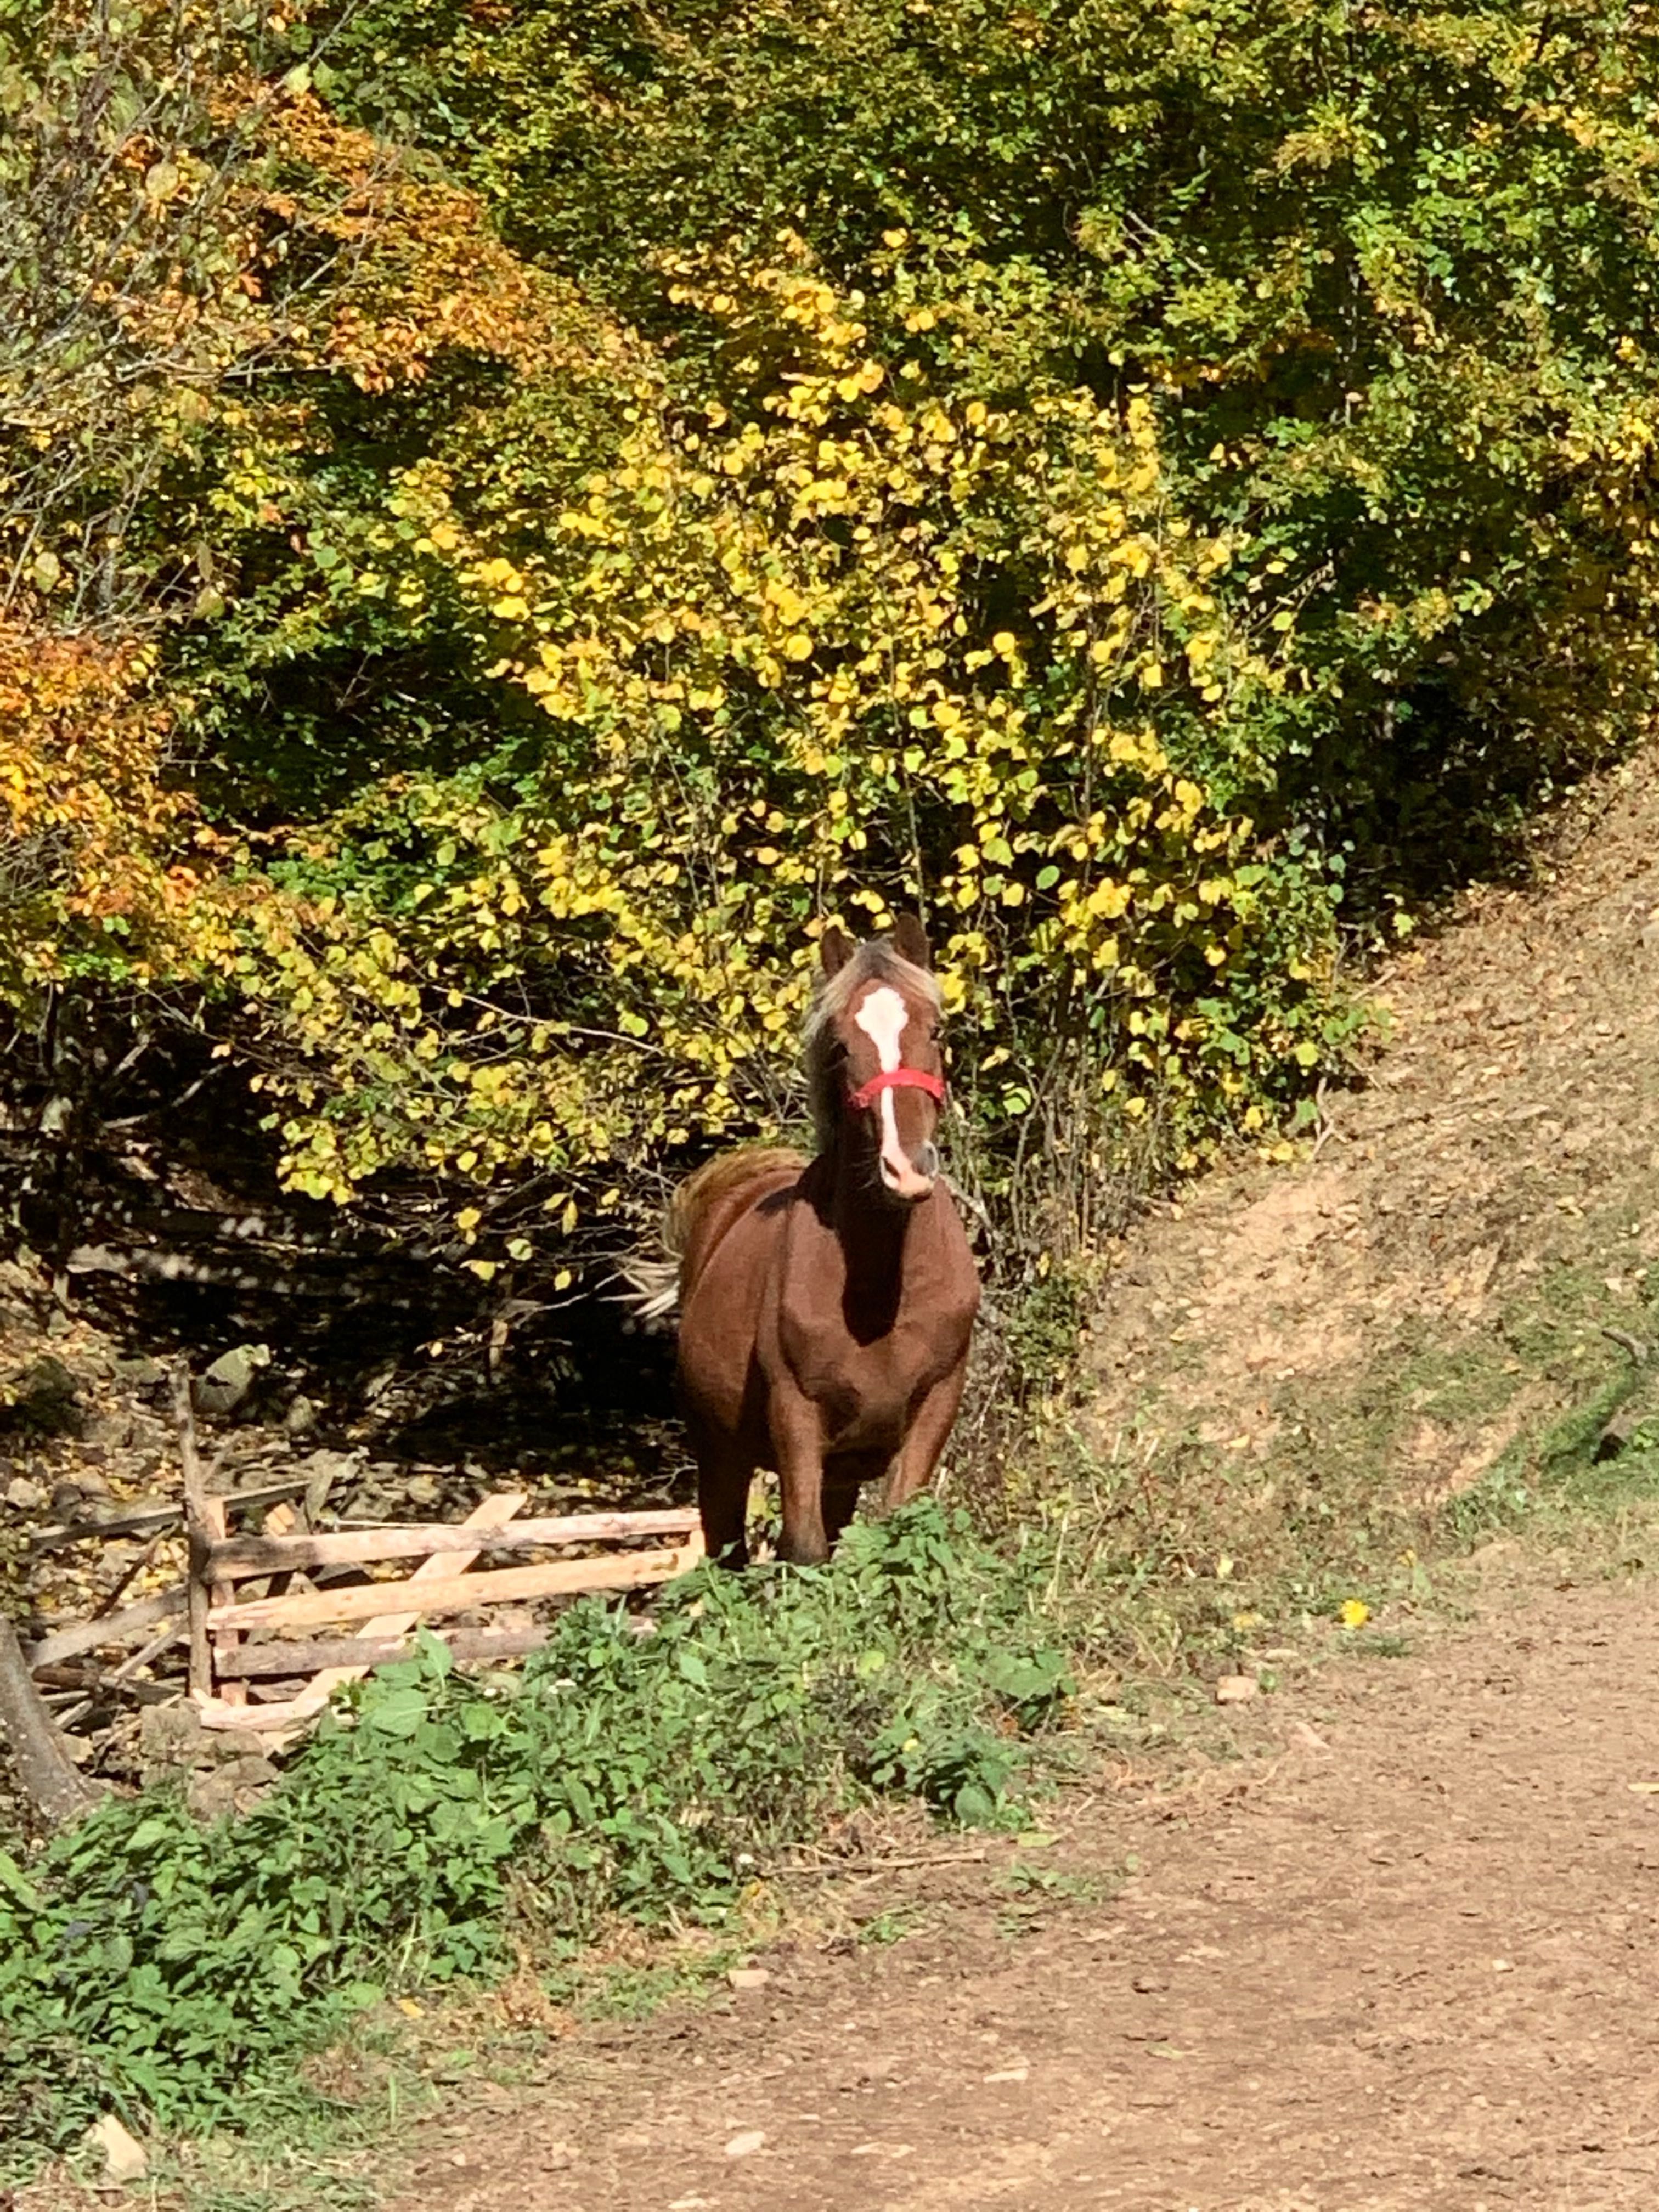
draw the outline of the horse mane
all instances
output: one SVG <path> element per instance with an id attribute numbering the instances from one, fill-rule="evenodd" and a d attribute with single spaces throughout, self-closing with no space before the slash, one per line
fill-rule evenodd
<path id="1" fill-rule="evenodd" d="M 831 1147 L 842 1115 L 842 1081 L 833 1057 L 836 1025 L 857 996 L 872 985 L 889 984 L 908 998 L 921 1000 L 938 1015 L 942 1007 L 942 995 L 936 977 L 901 954 L 887 935 L 862 942 L 836 975 L 822 978 L 803 1028 L 802 1046 L 812 1121 L 820 1152 Z"/>
<path id="2" fill-rule="evenodd" d="M 680 1304 L 682 1262 L 695 1230 L 711 1207 L 736 1188 L 784 1174 L 797 1175 L 808 1164 L 806 1156 L 794 1148 L 751 1144 L 714 1155 L 675 1188 L 663 1212 L 657 1251 L 631 1254 L 618 1264 L 618 1276 L 624 1287 L 621 1300 L 632 1307 L 640 1322 L 648 1327 L 666 1323 Z"/>

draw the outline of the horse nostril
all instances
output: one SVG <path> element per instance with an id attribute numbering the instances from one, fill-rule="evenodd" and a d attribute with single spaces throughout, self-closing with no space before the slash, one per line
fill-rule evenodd
<path id="1" fill-rule="evenodd" d="M 918 1173 L 932 1180 L 939 1175 L 940 1162 L 938 1149 L 932 1142 L 922 1145 L 914 1157 L 914 1164 Z"/>

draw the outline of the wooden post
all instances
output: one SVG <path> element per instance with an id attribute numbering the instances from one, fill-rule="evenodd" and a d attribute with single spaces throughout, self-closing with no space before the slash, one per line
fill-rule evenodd
<path id="1" fill-rule="evenodd" d="M 189 1545 L 187 1613 L 189 1632 L 189 1689 L 198 1702 L 212 1699 L 214 1685 L 208 1616 L 211 1600 L 207 1575 L 209 1553 L 216 1534 L 207 1516 L 205 1480 L 198 1449 L 188 1363 L 181 1358 L 173 1367 L 171 1378 L 171 1409 L 182 1469 L 185 1525 Z"/>
<path id="2" fill-rule="evenodd" d="M 209 1495 L 203 1501 L 204 1522 L 209 1540 L 201 1572 L 209 1575 L 213 1546 L 224 1540 L 228 1533 L 224 1499 Z M 234 1597 L 234 1585 L 223 1579 L 209 1581 L 210 1604 L 216 1607 L 229 1604 Z M 234 1631 L 210 1631 L 211 1658 L 222 1648 L 235 1648 L 242 1639 Z M 230 1705 L 246 1704 L 247 1693 L 244 1682 L 238 1680 L 226 1683 L 222 1694 Z"/>

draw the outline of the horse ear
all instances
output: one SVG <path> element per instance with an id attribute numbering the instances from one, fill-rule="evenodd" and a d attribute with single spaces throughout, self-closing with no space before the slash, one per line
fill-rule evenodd
<path id="1" fill-rule="evenodd" d="M 819 952 L 823 972 L 826 977 L 832 978 L 843 968 L 853 955 L 854 946 L 852 940 L 837 925 L 832 923 L 826 927 L 820 939 Z"/>
<path id="2" fill-rule="evenodd" d="M 916 916 L 908 913 L 902 913 L 896 917 L 892 933 L 895 945 L 901 956 L 914 965 L 925 969 L 931 968 L 931 955 L 923 925 Z"/>

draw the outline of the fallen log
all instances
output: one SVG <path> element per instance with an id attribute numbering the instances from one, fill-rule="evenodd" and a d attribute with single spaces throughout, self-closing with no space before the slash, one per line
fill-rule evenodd
<path id="1" fill-rule="evenodd" d="M 392 1524 L 339 1533 L 234 1536 L 209 1547 L 206 1571 L 212 1579 L 240 1578 L 408 1558 L 428 1558 L 478 1549 L 476 1528 L 472 1524 Z M 497 1552 L 665 1535 L 687 1536 L 698 1523 L 696 1508 L 634 1511 L 596 1512 L 518 1521 L 493 1537 L 487 1548 Z"/>

